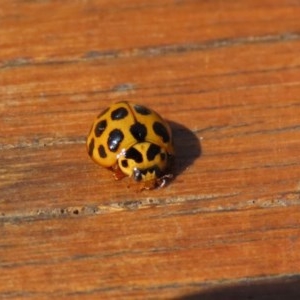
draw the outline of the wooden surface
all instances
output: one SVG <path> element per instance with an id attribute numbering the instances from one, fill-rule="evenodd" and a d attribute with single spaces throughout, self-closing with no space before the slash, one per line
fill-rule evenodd
<path id="1" fill-rule="evenodd" d="M 0 299 L 283 299 L 300 299 L 300 96 L 300 2 L 296 0 L 192 1 L 154 0 L 44 1 L 0 0 L 0 262 Z M 137 192 L 134 184 L 128 179 L 118 182 L 113 181 L 111 173 L 93 163 L 86 153 L 85 139 L 95 116 L 113 101 L 128 100 L 150 106 L 172 122 L 177 154 L 174 179 L 165 189 Z"/>

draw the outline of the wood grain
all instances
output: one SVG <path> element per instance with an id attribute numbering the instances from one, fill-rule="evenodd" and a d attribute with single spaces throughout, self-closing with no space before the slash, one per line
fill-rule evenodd
<path id="1" fill-rule="evenodd" d="M 0 21 L 0 290 L 1 299 L 173 299 L 243 299 L 251 297 L 258 299 L 282 299 L 283 295 L 293 299 L 299 299 L 300 269 L 300 58 L 300 3 L 296 1 L 249 1 L 170 1 L 113 1 L 43 1 L 1 0 Z M 174 133 L 176 155 L 174 178 L 166 188 L 138 193 L 135 185 L 129 178 L 115 183 L 110 172 L 94 164 L 86 154 L 85 139 L 95 116 L 113 101 L 128 100 L 149 106 L 169 120 Z"/>

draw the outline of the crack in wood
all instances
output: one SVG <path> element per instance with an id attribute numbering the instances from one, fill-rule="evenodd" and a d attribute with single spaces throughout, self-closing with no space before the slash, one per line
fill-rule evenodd
<path id="1" fill-rule="evenodd" d="M 125 201 L 108 203 L 108 204 L 89 206 L 73 206 L 61 208 L 42 208 L 25 211 L 18 211 L 11 213 L 0 213 L 0 223 L 9 223 L 28 222 L 46 219 L 72 217 L 78 217 L 105 214 L 109 213 L 127 211 L 132 211 L 154 207 L 161 207 L 171 205 L 176 205 L 194 201 L 210 201 L 223 198 L 231 198 L 241 195 L 237 192 L 235 193 L 219 194 L 191 195 L 187 197 L 159 198 L 147 198 L 139 200 Z M 262 209 L 275 207 L 298 206 L 300 200 L 298 192 L 292 191 L 283 195 L 287 200 L 282 199 L 255 199 L 241 202 L 239 205 L 230 203 L 226 206 L 192 208 L 188 210 L 181 210 L 177 212 L 164 213 L 159 215 L 159 218 L 165 217 L 169 217 L 172 215 L 178 215 L 206 213 L 220 213 L 245 210 L 251 208 Z"/>
<path id="2" fill-rule="evenodd" d="M 35 138 L 31 140 L 25 140 L 19 141 L 14 144 L 10 143 L 11 144 L 0 144 L 0 151 L 3 150 L 17 149 L 30 148 L 35 148 L 33 149 L 55 146 L 64 145 L 85 144 L 85 137 L 81 136 L 82 137 L 78 136 L 79 137 L 69 137 L 57 138 L 53 137 L 41 138 Z"/>
<path id="3" fill-rule="evenodd" d="M 192 43 L 168 45 L 161 45 L 148 47 L 134 48 L 128 49 L 99 51 L 95 50 L 90 51 L 78 58 L 52 59 L 47 59 L 43 61 L 36 62 L 33 58 L 25 57 L 21 57 L 4 61 L 0 65 L 0 69 L 31 66 L 48 65 L 52 65 L 73 64 L 86 61 L 105 59 L 103 60 L 113 59 L 139 57 L 149 57 L 190 52 L 202 51 L 227 47 L 233 47 L 239 45 L 257 44 L 266 43 L 274 43 L 292 41 L 300 40 L 300 33 L 296 32 L 288 32 L 274 35 L 251 36 L 211 40 L 198 43 L 196 42 Z"/>

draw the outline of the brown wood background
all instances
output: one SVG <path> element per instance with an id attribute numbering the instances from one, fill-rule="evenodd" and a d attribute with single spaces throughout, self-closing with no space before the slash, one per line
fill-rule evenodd
<path id="1" fill-rule="evenodd" d="M 215 0 L 209 1 L 181 0 L 124 0 L 50 1 L 0 0 L 0 299 L 199 299 L 286 299 L 299 299 L 300 285 L 300 0 Z M 120 100 L 129 100 L 149 106 L 171 121 L 174 132 L 177 156 L 174 180 L 164 189 L 138 192 L 129 179 L 115 183 L 110 173 L 93 163 L 86 154 L 85 139 L 95 115 L 111 103 Z"/>

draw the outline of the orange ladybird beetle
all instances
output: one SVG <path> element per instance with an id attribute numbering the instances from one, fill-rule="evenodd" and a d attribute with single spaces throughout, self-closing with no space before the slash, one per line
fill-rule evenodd
<path id="1" fill-rule="evenodd" d="M 126 176 L 132 177 L 136 181 L 143 183 L 142 189 L 151 189 L 164 186 L 168 178 L 172 177 L 169 171 L 174 154 L 171 129 L 166 121 L 156 112 L 144 106 L 124 101 L 112 104 L 112 105 L 99 114 L 93 124 L 87 139 L 87 148 L 89 156 L 97 163 L 104 167 L 111 169 L 114 173 L 115 180 L 118 180 Z"/>

